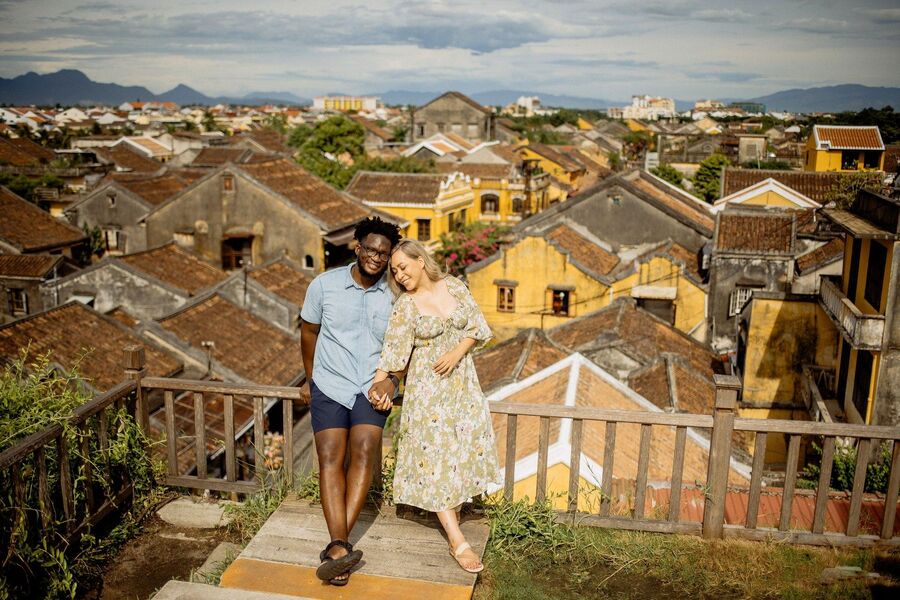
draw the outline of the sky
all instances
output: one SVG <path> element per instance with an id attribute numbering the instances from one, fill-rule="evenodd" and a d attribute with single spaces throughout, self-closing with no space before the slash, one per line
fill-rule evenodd
<path id="1" fill-rule="evenodd" d="M 662 95 L 681 99 L 754 97 L 786 89 L 852 83 L 879 86 L 900 86 L 900 0 L 789 0 L 719 1 L 537 0 L 369 1 L 167 0 L 133 1 L 37 0 L 0 0 L 0 77 L 10 78 L 30 71 L 49 73 L 65 68 L 79 69 L 96 81 L 145 86 L 159 94 L 182 82 L 208 95 L 240 95 L 254 91 L 289 92 L 305 97 L 337 92 L 359 94 L 393 90 L 474 92 L 509 89 L 617 100 L 629 99 L 632 94 Z"/>

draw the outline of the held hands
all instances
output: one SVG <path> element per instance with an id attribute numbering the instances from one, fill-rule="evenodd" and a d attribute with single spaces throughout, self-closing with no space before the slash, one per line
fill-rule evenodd
<path id="1" fill-rule="evenodd" d="M 393 405 L 392 398 L 395 391 L 394 385 L 389 377 L 373 383 L 368 393 L 368 397 L 369 401 L 376 410 L 383 411 L 390 409 Z"/>
<path id="2" fill-rule="evenodd" d="M 460 352 L 455 349 L 449 351 L 443 355 L 434 363 L 433 368 L 434 372 L 443 377 L 447 376 L 458 364 L 462 359 L 466 352 Z"/>

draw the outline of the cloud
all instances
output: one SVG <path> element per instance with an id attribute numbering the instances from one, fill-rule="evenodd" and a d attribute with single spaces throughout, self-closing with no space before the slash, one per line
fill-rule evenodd
<path id="1" fill-rule="evenodd" d="M 839 20 L 821 17 L 813 18 L 802 18 L 789 21 L 780 26 L 779 29 L 790 30 L 794 30 L 809 33 L 831 34 L 836 33 L 843 33 L 849 30 L 849 23 L 845 20 Z"/>

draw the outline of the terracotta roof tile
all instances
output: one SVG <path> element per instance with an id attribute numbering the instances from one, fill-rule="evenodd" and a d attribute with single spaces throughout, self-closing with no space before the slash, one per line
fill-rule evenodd
<path id="1" fill-rule="evenodd" d="M 20 151 L 34 158 L 39 162 L 44 163 L 54 160 L 57 154 L 51 149 L 36 143 L 28 138 L 22 137 L 17 138 L 12 138 L 8 140 Z"/>
<path id="2" fill-rule="evenodd" d="M 789 213 L 760 212 L 755 214 L 727 211 L 723 211 L 719 216 L 718 233 L 714 248 L 719 251 L 761 253 L 790 253 L 793 249 L 793 233 L 794 215 Z"/>
<path id="3" fill-rule="evenodd" d="M 159 205 L 177 194 L 191 183 L 190 179 L 176 173 L 173 169 L 160 173 L 109 173 L 103 181 L 112 181 L 141 198 L 148 203 L 155 206 Z"/>
<path id="4" fill-rule="evenodd" d="M 51 353 L 50 359 L 68 369 L 77 366 L 79 373 L 99 390 L 106 390 L 124 380 L 123 349 L 129 345 L 144 345 L 149 376 L 170 376 L 181 370 L 181 364 L 175 357 L 151 344 L 117 322 L 77 302 L 71 302 L 64 305 L 14 322 L 0 328 L 0 356 L 9 359 L 17 357 L 21 349 L 29 347 L 31 356 L 47 352 Z"/>
<path id="5" fill-rule="evenodd" d="M 225 279 L 227 275 L 224 271 L 205 262 L 193 254 L 183 249 L 173 241 L 165 245 L 152 249 L 128 255 L 118 256 L 119 260 L 170 285 L 184 290 L 192 294 L 216 284 Z"/>
<path id="6" fill-rule="evenodd" d="M 829 149 L 838 150 L 842 149 L 861 150 L 883 150 L 884 146 L 878 126 L 834 126 L 814 125 L 813 135 L 819 149 Z"/>
<path id="7" fill-rule="evenodd" d="M 629 387 L 653 403 L 663 411 L 673 407 L 669 386 L 668 372 L 666 361 L 659 360 L 646 369 L 641 370 L 633 374 L 629 379 Z"/>
<path id="8" fill-rule="evenodd" d="M 87 238 L 82 231 L 52 216 L 4 187 L 0 186 L 0 238 L 26 253 L 71 246 L 83 241 Z"/>
<path id="9" fill-rule="evenodd" d="M 333 188 L 289 159 L 277 159 L 261 163 L 240 165 L 238 168 L 273 191 L 281 195 L 298 207 L 322 223 L 327 231 L 334 231 L 353 224 L 372 214 L 372 210 L 341 192 Z"/>
<path id="10" fill-rule="evenodd" d="M 619 263 L 619 257 L 605 250 L 567 225 L 561 224 L 545 234 L 545 238 L 569 253 L 570 257 L 585 267 L 600 275 L 605 275 L 611 272 Z"/>
<path id="11" fill-rule="evenodd" d="M 230 370 L 252 382 L 267 385 L 289 385 L 303 372 L 299 341 L 246 310 L 235 305 L 218 295 L 212 295 L 182 309 L 170 316 L 159 320 L 160 325 L 195 348 L 200 348 L 203 341 L 213 341 L 212 357 Z"/>
<path id="12" fill-rule="evenodd" d="M 673 243 L 663 252 L 680 262 L 684 264 L 687 272 L 698 281 L 702 281 L 703 278 L 700 272 L 700 263 L 698 254 L 689 250 L 683 246 L 677 243 Z"/>
<path id="13" fill-rule="evenodd" d="M 445 176 L 437 174 L 395 173 L 359 171 L 347 187 L 347 192 L 353 196 L 367 202 L 380 203 L 434 204 L 440 192 L 440 185 Z"/>
<path id="14" fill-rule="evenodd" d="M 484 350 L 474 356 L 474 361 L 480 384 L 485 391 L 522 379 L 553 364 L 566 357 L 569 354 L 549 341 L 544 333 L 536 329 L 529 329 L 521 332 L 515 337 Z"/>
<path id="15" fill-rule="evenodd" d="M 552 162 L 557 164 L 568 172 L 580 171 L 585 170 L 584 166 L 577 162 L 567 155 L 561 150 L 545 144 L 532 142 L 528 144 L 520 147 L 523 149 L 528 149 L 546 158 Z"/>
<path id="16" fill-rule="evenodd" d="M 18 148 L 10 139 L 0 136 L 0 165 L 8 165 L 18 167 L 23 167 L 36 165 L 39 163 L 39 159 Z"/>
<path id="17" fill-rule="evenodd" d="M 302 306 L 307 288 L 313 279 L 295 267 L 287 260 L 282 259 L 253 269 L 249 272 L 249 276 L 260 283 L 263 287 L 297 305 Z"/>
<path id="18" fill-rule="evenodd" d="M 124 144 L 120 144 L 112 147 L 97 147 L 90 149 L 102 160 L 113 164 L 118 168 L 122 170 L 134 172 L 152 173 L 160 170 L 163 166 L 163 164 L 144 155 Z"/>
<path id="19" fill-rule="evenodd" d="M 486 114 L 490 114 L 491 110 L 475 101 L 469 97 L 459 92 L 453 91 L 449 91 L 433 99 L 421 107 L 420 110 L 443 97 L 448 96 L 458 99 L 464 102 Z"/>
<path id="20" fill-rule="evenodd" d="M 722 197 L 726 197 L 769 178 L 774 179 L 813 200 L 820 203 L 826 203 L 833 199 L 834 189 L 845 175 L 838 172 L 822 172 L 746 169 L 726 167 L 722 180 Z M 872 181 L 880 184 L 882 175 L 877 173 L 870 173 L 861 177 L 871 177 Z"/>
<path id="21" fill-rule="evenodd" d="M 17 278 L 43 278 L 48 275 L 57 264 L 62 260 L 62 256 L 45 254 L 23 255 L 8 255 L 0 254 L 0 277 Z"/>
<path id="22" fill-rule="evenodd" d="M 655 202 L 674 212 L 681 217 L 695 224 L 711 233 L 714 227 L 714 218 L 709 212 L 703 210 L 691 201 L 677 197 L 672 193 L 667 192 L 645 179 L 643 175 L 639 176 L 629 183 L 648 196 Z"/>
<path id="23" fill-rule="evenodd" d="M 827 243 L 797 258 L 797 268 L 799 273 L 804 274 L 820 267 L 842 259 L 844 254 L 844 240 L 841 238 L 834 238 Z"/>
<path id="24" fill-rule="evenodd" d="M 219 166 L 228 162 L 236 163 L 240 163 L 252 155 L 252 151 L 244 148 L 236 147 L 208 147 L 202 149 L 197 155 L 191 163 L 192 166 L 207 167 L 214 167 Z"/>
<path id="25" fill-rule="evenodd" d="M 490 180 L 513 179 L 518 177 L 512 164 L 503 164 L 448 162 L 440 162 L 436 165 L 439 172 L 443 174 L 450 174 L 456 172 L 460 172 L 474 179 L 475 178 Z"/>
<path id="26" fill-rule="evenodd" d="M 349 115 L 350 119 L 359 124 L 368 131 L 388 143 L 393 137 L 393 134 L 384 129 L 372 120 L 358 115 Z"/>
<path id="27" fill-rule="evenodd" d="M 112 318 L 130 328 L 135 327 L 139 322 L 139 320 L 132 316 L 121 307 L 117 307 L 105 313 L 108 317 Z"/>

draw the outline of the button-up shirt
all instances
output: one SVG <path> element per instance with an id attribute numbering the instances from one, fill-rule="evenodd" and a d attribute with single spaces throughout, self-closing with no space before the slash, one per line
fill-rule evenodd
<path id="1" fill-rule="evenodd" d="M 394 299 L 386 280 L 387 272 L 375 284 L 366 290 L 353 279 L 351 272 L 352 264 L 325 272 L 317 276 L 307 289 L 300 315 L 304 321 L 321 325 L 316 344 L 312 378 L 316 385 L 327 397 L 352 410 L 358 393 L 367 395 L 373 381 Z"/>

